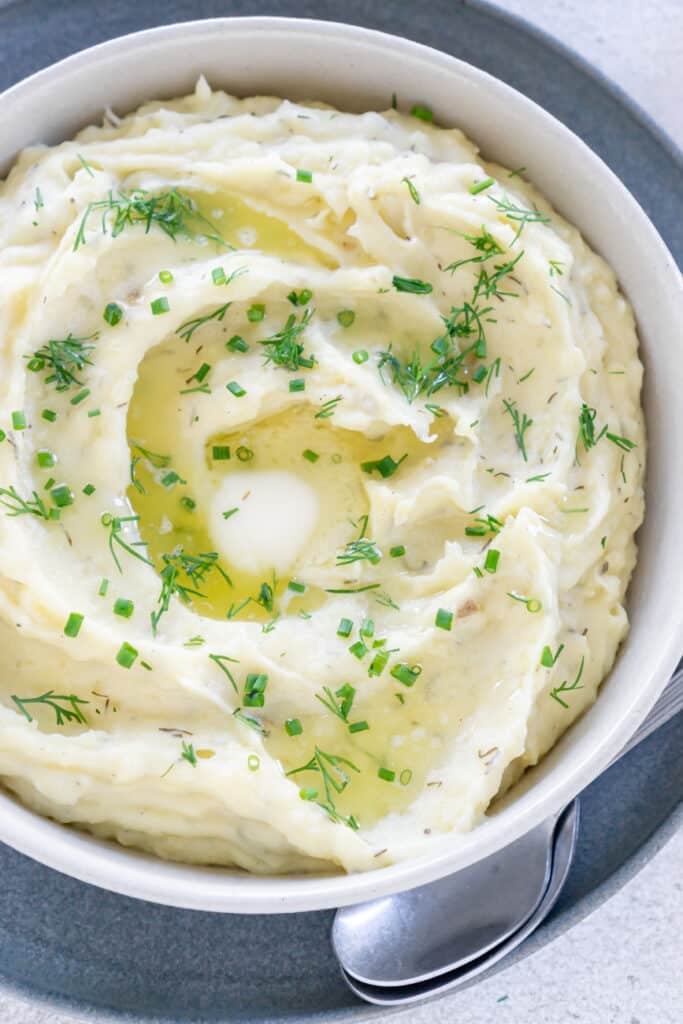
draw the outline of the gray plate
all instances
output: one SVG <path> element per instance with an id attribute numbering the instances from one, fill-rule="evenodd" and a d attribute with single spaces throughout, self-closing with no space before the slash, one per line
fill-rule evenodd
<path id="1" fill-rule="evenodd" d="M 0 986 L 79 1012 L 81 1018 L 155 1024 L 215 1022 L 250 1024 L 307 1024 L 368 1019 L 378 1012 L 357 1003 L 342 983 L 328 941 L 332 916 L 330 912 L 273 917 L 221 916 L 157 906 L 109 894 L 60 875 L 0 845 Z M 92 0 L 0 2 L 0 88 L 81 48 L 124 33 L 161 23 L 220 15 L 273 14 L 341 19 L 412 37 L 456 55 L 495 74 L 546 107 L 587 141 L 610 165 L 642 203 L 679 261 L 683 261 L 683 174 L 680 154 L 655 125 L 589 66 L 538 31 L 484 3 L 432 0 L 423 6 L 398 0 L 348 0 L 341 6 L 337 0 L 168 0 L 157 6 L 126 0 L 93 6 Z M 683 747 L 683 715 L 679 717 L 595 782 L 584 794 L 582 827 L 577 855 L 565 892 L 553 915 L 506 965 L 552 940 L 598 906 L 639 870 L 680 824 L 683 777 L 673 770 Z"/>

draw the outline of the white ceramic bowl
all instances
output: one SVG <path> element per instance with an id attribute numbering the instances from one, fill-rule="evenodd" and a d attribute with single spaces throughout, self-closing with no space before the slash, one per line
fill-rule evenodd
<path id="1" fill-rule="evenodd" d="M 329 908 L 373 898 L 430 881 L 464 867 L 501 848 L 555 812 L 599 774 L 635 730 L 663 688 L 683 648 L 683 593 L 677 540 L 683 497 L 683 364 L 680 327 L 683 316 L 683 288 L 676 264 L 641 208 L 610 170 L 573 134 L 534 103 L 492 77 L 456 59 L 410 41 L 342 24 L 273 18 L 243 18 L 174 25 L 120 38 L 83 52 L 24 81 L 1 96 L 0 174 L 5 174 L 20 149 L 36 141 L 57 143 L 99 118 L 107 105 L 122 114 L 151 98 L 170 98 L 191 91 L 201 73 L 215 86 L 242 95 L 270 93 L 296 99 L 319 99 L 348 110 L 386 109 L 395 90 L 401 103 L 427 102 L 440 124 L 458 126 L 479 143 L 485 156 L 511 167 L 526 165 L 528 176 L 611 264 L 637 315 L 645 367 L 645 405 L 649 441 L 646 521 L 639 534 L 640 560 L 629 594 L 630 633 L 595 705 L 483 825 L 465 838 L 436 840 L 429 856 L 362 875 L 262 878 L 224 870 L 170 864 L 93 838 L 41 818 L 0 793 L 0 839 L 33 858 L 80 879 L 128 895 L 184 907 L 225 912 L 279 912 Z"/>

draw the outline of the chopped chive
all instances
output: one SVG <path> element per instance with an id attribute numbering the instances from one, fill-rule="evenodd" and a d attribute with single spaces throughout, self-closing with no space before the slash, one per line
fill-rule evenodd
<path id="1" fill-rule="evenodd" d="M 239 511 L 239 507 L 234 507 L 230 509 L 223 512 L 222 515 L 225 521 L 232 517 L 231 516 L 235 514 Z"/>
<path id="2" fill-rule="evenodd" d="M 109 580 L 107 578 L 103 578 L 100 583 L 98 590 L 98 595 L 102 597 L 106 596 L 109 584 Z"/>
<path id="3" fill-rule="evenodd" d="M 159 297 L 151 302 L 150 307 L 153 315 L 160 315 L 170 311 L 170 305 L 167 297 Z"/>
<path id="4" fill-rule="evenodd" d="M 397 545 L 390 548 L 389 553 L 390 557 L 395 558 L 400 557 L 404 555 L 406 550 L 404 545 Z"/>
<path id="5" fill-rule="evenodd" d="M 40 468 L 53 468 L 57 461 L 57 458 L 55 454 L 49 450 L 41 449 L 36 454 L 37 463 Z"/>
<path id="6" fill-rule="evenodd" d="M 539 613 L 542 609 L 542 605 L 541 601 L 535 598 L 527 598 L 514 592 L 507 592 L 507 596 L 511 597 L 514 600 L 524 604 L 527 610 L 532 613 Z"/>
<path id="7" fill-rule="evenodd" d="M 313 801 L 317 800 L 318 796 L 318 790 L 310 787 L 306 787 L 299 790 L 299 795 L 302 800 L 309 801 Z"/>
<path id="8" fill-rule="evenodd" d="M 244 695 L 244 707 L 263 707 L 265 703 L 265 692 L 268 682 L 268 675 L 261 673 L 251 673 L 246 676 Z"/>
<path id="9" fill-rule="evenodd" d="M 290 580 L 288 584 L 288 590 L 297 593 L 304 593 L 306 590 L 306 585 L 294 580 Z"/>
<path id="10" fill-rule="evenodd" d="M 296 174 L 296 178 L 297 182 L 307 183 L 311 183 L 313 179 L 313 174 L 310 170 L 302 169 L 297 169 Z"/>
<path id="11" fill-rule="evenodd" d="M 77 637 L 79 633 L 85 617 L 81 614 L 72 612 L 68 617 L 64 627 L 64 633 L 66 637 L 73 638 Z"/>
<path id="12" fill-rule="evenodd" d="M 289 391 L 293 393 L 298 392 L 303 392 L 305 389 L 305 379 L 301 378 L 297 378 L 289 381 Z"/>
<path id="13" fill-rule="evenodd" d="M 490 187 L 495 183 L 493 178 L 489 177 L 471 186 L 468 191 L 472 195 L 476 195 L 484 191 Z"/>
<path id="14" fill-rule="evenodd" d="M 133 615 L 134 609 L 134 603 L 132 600 L 121 598 L 117 598 L 113 607 L 114 614 L 127 619 Z"/>
<path id="15" fill-rule="evenodd" d="M 56 481 L 54 477 L 49 477 L 44 486 L 45 486 L 45 490 L 49 490 L 55 485 Z"/>
<path id="16" fill-rule="evenodd" d="M 395 771 L 389 769 L 383 768 L 378 768 L 378 778 L 384 781 L 390 782 L 394 782 L 396 777 Z"/>
<path id="17" fill-rule="evenodd" d="M 82 492 L 87 496 L 91 496 L 96 491 L 96 487 L 92 483 L 88 483 L 83 487 Z"/>
<path id="18" fill-rule="evenodd" d="M 224 445 L 214 445 L 212 448 L 212 461 L 225 461 L 231 459 L 231 451 L 230 446 Z"/>
<path id="19" fill-rule="evenodd" d="M 418 279 L 412 279 L 394 275 L 392 278 L 392 284 L 396 291 L 416 294 L 430 294 L 433 290 L 432 284 Z"/>
<path id="20" fill-rule="evenodd" d="M 500 557 L 500 551 L 490 548 L 487 553 L 484 565 L 484 570 L 494 575 L 497 570 Z"/>
<path id="21" fill-rule="evenodd" d="M 13 429 L 18 430 L 26 429 L 27 423 L 24 411 L 18 410 L 11 413 L 11 418 Z"/>
<path id="22" fill-rule="evenodd" d="M 6 439 L 7 435 L 5 431 L 1 429 L 0 430 L 0 443 L 4 441 Z"/>
<path id="23" fill-rule="evenodd" d="M 368 671 L 368 675 L 372 677 L 376 676 L 380 676 L 386 667 L 390 656 L 388 652 L 384 651 L 379 651 L 374 657 L 369 666 Z"/>
<path id="24" fill-rule="evenodd" d="M 161 478 L 161 484 L 166 488 L 170 488 L 179 483 L 185 484 L 186 482 L 175 470 L 171 470 Z"/>
<path id="25" fill-rule="evenodd" d="M 303 734 L 303 726 L 299 718 L 293 718 L 285 721 L 285 730 L 290 737 L 294 737 Z"/>
<path id="26" fill-rule="evenodd" d="M 191 512 L 196 509 L 196 501 L 188 496 L 182 496 L 180 499 L 180 505 L 188 511 Z"/>
<path id="27" fill-rule="evenodd" d="M 368 361 L 369 357 L 369 353 L 363 349 L 353 351 L 352 356 L 353 361 L 357 364 L 360 365 Z"/>
<path id="28" fill-rule="evenodd" d="M 411 782 L 413 774 L 412 770 L 408 769 L 404 769 L 400 774 L 399 781 L 401 785 L 406 786 Z"/>
<path id="29" fill-rule="evenodd" d="M 252 753 L 248 756 L 247 763 L 249 771 L 254 772 L 259 770 L 260 764 L 260 759 L 257 755 Z"/>
<path id="30" fill-rule="evenodd" d="M 127 642 L 123 642 L 116 656 L 116 662 L 121 666 L 127 669 L 130 669 L 138 657 L 139 651 Z"/>
<path id="31" fill-rule="evenodd" d="M 226 344 L 226 348 L 231 351 L 244 353 L 248 351 L 249 347 L 245 340 L 240 335 L 233 335 Z"/>
<path id="32" fill-rule="evenodd" d="M 192 377 L 189 379 L 190 381 L 195 380 L 202 383 L 208 375 L 211 370 L 211 364 L 204 362 Z"/>
<path id="33" fill-rule="evenodd" d="M 226 282 L 226 276 L 223 267 L 217 267 L 212 270 L 211 274 L 212 280 L 215 285 L 224 285 Z"/>
<path id="34" fill-rule="evenodd" d="M 240 462 L 244 462 L 251 461 L 254 457 L 254 452 L 249 448 L 245 446 L 239 446 L 236 450 L 236 456 Z"/>
<path id="35" fill-rule="evenodd" d="M 313 463 L 317 462 L 320 457 L 319 454 L 309 449 L 305 449 L 302 454 L 305 459 L 310 462 Z"/>
<path id="36" fill-rule="evenodd" d="M 101 411 L 99 408 L 95 408 L 97 409 L 89 410 L 87 414 L 89 418 L 92 418 L 97 417 L 101 415 Z"/>
<path id="37" fill-rule="evenodd" d="M 253 323 L 263 321 L 265 314 L 265 305 L 261 304 L 253 304 L 247 311 L 247 320 Z"/>
<path id="38" fill-rule="evenodd" d="M 103 312 L 103 319 L 111 326 L 117 326 L 123 317 L 123 310 L 117 303 L 112 302 L 107 304 Z"/>
<path id="39" fill-rule="evenodd" d="M 337 312 L 337 322 L 344 328 L 348 328 L 355 322 L 355 311 L 348 309 Z"/>
<path id="40" fill-rule="evenodd" d="M 302 289 L 299 293 L 293 290 L 287 295 L 287 299 L 295 306 L 303 306 L 309 303 L 314 293 L 309 289 Z"/>
<path id="41" fill-rule="evenodd" d="M 80 391 L 73 397 L 70 400 L 70 404 L 75 406 L 82 403 L 90 394 L 90 389 L 85 388 Z"/>
<path id="42" fill-rule="evenodd" d="M 550 668 L 554 667 L 560 655 L 564 648 L 564 644 L 560 644 L 554 655 L 549 645 L 544 646 L 540 659 L 540 663 L 543 667 Z"/>
<path id="43" fill-rule="evenodd" d="M 349 652 L 355 656 L 358 660 L 362 660 L 362 659 L 368 652 L 368 647 L 361 641 L 357 641 L 349 647 Z"/>
<path id="44" fill-rule="evenodd" d="M 353 734 L 369 730 L 369 725 L 366 720 L 362 720 L 354 723 L 349 724 L 348 729 L 349 733 Z"/>
<path id="45" fill-rule="evenodd" d="M 159 281 L 164 284 L 168 284 L 173 283 L 174 279 L 173 273 L 167 270 L 161 270 L 158 275 Z"/>
<path id="46" fill-rule="evenodd" d="M 404 663 L 399 663 L 394 666 L 390 672 L 391 676 L 407 687 L 412 687 L 422 672 L 422 667 L 419 665 L 410 666 Z"/>
<path id="47" fill-rule="evenodd" d="M 236 381 L 230 381 L 226 386 L 227 390 L 228 390 L 236 397 L 241 397 L 247 394 L 246 390 Z"/>
<path id="48" fill-rule="evenodd" d="M 406 176 L 401 179 L 403 184 L 404 182 L 407 187 L 412 200 L 416 205 L 420 205 L 420 201 L 421 202 L 419 193 L 413 182 Z"/>
<path id="49" fill-rule="evenodd" d="M 407 457 L 405 453 L 397 462 L 389 454 L 379 460 L 369 461 L 361 463 L 361 469 L 367 473 L 371 473 L 377 470 L 383 478 L 387 478 L 393 475 Z"/>
<path id="50" fill-rule="evenodd" d="M 73 494 L 66 484 L 61 484 L 54 487 L 50 491 L 53 501 L 58 508 L 62 508 L 73 504 L 74 498 Z"/>
<path id="51" fill-rule="evenodd" d="M 375 625 L 374 620 L 367 618 L 361 621 L 359 629 L 360 636 L 366 637 L 370 637 L 374 636 L 375 629 Z"/>
<path id="52" fill-rule="evenodd" d="M 347 618 L 342 618 L 339 623 L 337 630 L 337 635 L 344 638 L 348 638 L 352 632 L 353 626 L 353 621 Z"/>
<path id="53" fill-rule="evenodd" d="M 451 630 L 454 616 L 453 613 L 442 608 L 441 608 L 436 612 L 435 625 L 439 628 L 449 631 Z"/>
<path id="54" fill-rule="evenodd" d="M 433 111 L 428 107 L 424 105 L 416 105 L 418 104 L 412 106 L 410 112 L 412 116 L 426 122 L 433 122 Z"/>
<path id="55" fill-rule="evenodd" d="M 48 409 L 44 409 L 41 414 L 43 419 L 49 422 L 54 422 L 57 418 L 57 414 L 55 411 Z"/>

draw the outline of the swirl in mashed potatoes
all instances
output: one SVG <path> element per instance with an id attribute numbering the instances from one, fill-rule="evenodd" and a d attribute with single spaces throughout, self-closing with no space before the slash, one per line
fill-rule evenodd
<path id="1" fill-rule="evenodd" d="M 644 430 L 639 398 L 642 374 L 632 313 L 609 268 L 519 173 L 485 162 L 461 131 L 434 126 L 427 108 L 358 115 L 265 97 L 240 100 L 211 90 L 202 80 L 194 95 L 87 128 L 72 142 L 24 151 L 0 191 L 0 772 L 4 786 L 37 812 L 170 859 L 274 872 L 367 869 L 424 853 L 437 835 L 471 831 L 496 795 L 543 755 L 593 701 L 627 628 L 624 594 L 636 558 L 634 535 L 643 515 Z"/>

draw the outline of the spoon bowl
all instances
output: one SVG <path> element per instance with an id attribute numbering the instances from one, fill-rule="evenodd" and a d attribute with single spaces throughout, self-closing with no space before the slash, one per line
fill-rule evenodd
<path id="1" fill-rule="evenodd" d="M 341 910 L 337 913 L 332 930 L 332 942 L 337 957 L 347 973 L 357 980 L 371 985 L 394 986 L 418 983 L 458 969 L 481 956 L 519 930 L 534 912 L 543 898 L 550 879 L 557 818 L 547 820 L 512 844 L 462 872 L 408 891 L 398 896 L 380 899 Z M 410 943 L 403 938 L 411 935 Z"/>

